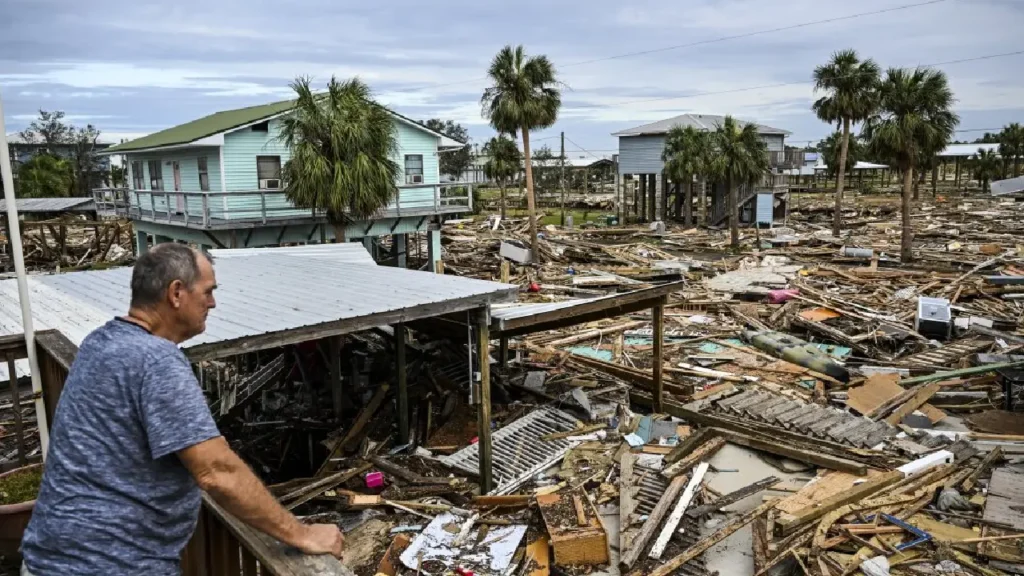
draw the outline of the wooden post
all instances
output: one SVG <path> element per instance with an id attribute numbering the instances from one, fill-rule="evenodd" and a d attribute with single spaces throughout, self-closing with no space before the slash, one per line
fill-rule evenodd
<path id="1" fill-rule="evenodd" d="M 342 341 L 341 336 L 332 336 L 327 338 L 329 367 L 332 393 L 334 414 L 338 418 L 342 417 L 345 405 L 345 401 L 344 392 L 342 387 L 341 368 L 341 349 Z"/>
<path id="2" fill-rule="evenodd" d="M 664 298 L 660 303 L 655 306 L 652 311 L 653 315 L 653 388 L 653 411 L 656 413 L 662 413 L 663 407 L 663 352 L 664 330 Z"/>
<path id="3" fill-rule="evenodd" d="M 647 205 L 647 189 L 648 179 L 646 174 L 641 174 L 640 177 L 638 193 L 638 200 L 635 205 L 634 213 L 638 216 L 638 221 L 645 221 L 647 212 L 646 203 Z"/>
<path id="4" fill-rule="evenodd" d="M 24 432 L 20 402 L 20 392 L 18 389 L 18 381 L 14 356 L 8 353 L 6 358 L 9 375 L 9 381 L 11 389 L 10 397 L 13 405 L 14 430 L 16 437 L 16 442 L 19 466 L 27 464 L 27 457 Z"/>
<path id="5" fill-rule="evenodd" d="M 491 417 L 491 405 L 489 359 L 489 323 L 488 312 L 485 307 L 478 314 L 477 326 L 478 342 L 478 352 L 480 376 L 480 390 L 478 410 L 479 419 L 478 428 L 478 438 L 480 473 L 480 495 L 488 494 L 493 488 L 492 470 Z"/>
<path id="6" fill-rule="evenodd" d="M 506 370 L 507 368 L 509 354 L 508 345 L 509 344 L 507 336 L 502 335 L 499 340 L 499 360 L 502 370 Z"/>
<path id="7" fill-rule="evenodd" d="M 393 326 L 394 334 L 396 355 L 398 395 L 397 401 L 399 433 L 398 445 L 405 445 L 409 440 L 409 412 L 406 362 L 406 331 L 403 323 L 398 323 Z"/>
<path id="8" fill-rule="evenodd" d="M 960 189 L 960 181 L 961 165 L 960 158 L 958 155 L 955 159 L 955 189 L 958 190 Z"/>
<path id="9" fill-rule="evenodd" d="M 932 182 L 932 187 L 933 197 L 937 195 L 937 190 L 938 168 L 938 163 L 935 163 L 932 168 L 932 172 L 931 176 Z"/>
<path id="10" fill-rule="evenodd" d="M 503 260 L 500 264 L 500 279 L 501 283 L 508 284 L 510 279 L 510 265 L 507 260 Z"/>

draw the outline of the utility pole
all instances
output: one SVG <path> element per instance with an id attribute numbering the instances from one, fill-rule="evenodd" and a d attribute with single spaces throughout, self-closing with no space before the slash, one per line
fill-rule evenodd
<path id="1" fill-rule="evenodd" d="M 565 214 L 565 197 L 566 193 L 565 184 L 565 140 L 564 131 L 559 134 L 561 134 L 561 147 L 560 160 L 561 164 L 560 175 L 561 197 L 561 226 L 565 226 L 566 221 Z"/>

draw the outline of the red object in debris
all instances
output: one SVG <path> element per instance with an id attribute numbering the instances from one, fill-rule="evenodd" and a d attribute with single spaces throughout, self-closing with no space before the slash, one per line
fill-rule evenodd
<path id="1" fill-rule="evenodd" d="M 799 295 L 799 289 L 779 289 L 777 290 L 770 290 L 768 293 L 768 303 L 773 304 L 781 304 L 791 299 L 795 296 Z"/>
<path id="2" fill-rule="evenodd" d="M 528 288 L 528 291 L 533 293 L 540 292 L 541 288 L 539 284 L 536 282 L 531 282 L 531 283 Z"/>
<path id="3" fill-rule="evenodd" d="M 475 437 L 470 440 L 470 445 L 475 444 L 477 444 L 479 440 L 479 437 Z"/>
<path id="4" fill-rule="evenodd" d="M 375 488 L 383 486 L 384 482 L 384 478 L 382 472 L 369 472 L 364 478 L 365 484 L 367 488 Z"/>
<path id="5" fill-rule="evenodd" d="M 460 576 L 474 576 L 474 572 L 470 570 L 460 567 L 456 569 L 456 573 Z"/>

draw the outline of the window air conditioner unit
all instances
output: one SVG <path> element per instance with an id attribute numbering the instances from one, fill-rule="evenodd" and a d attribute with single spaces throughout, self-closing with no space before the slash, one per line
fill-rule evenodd
<path id="1" fill-rule="evenodd" d="M 276 189 L 280 188 L 280 179 L 264 179 L 259 181 L 259 189 Z"/>
<path id="2" fill-rule="evenodd" d="M 423 184 L 423 174 L 413 174 L 408 176 L 407 183 L 412 184 Z"/>

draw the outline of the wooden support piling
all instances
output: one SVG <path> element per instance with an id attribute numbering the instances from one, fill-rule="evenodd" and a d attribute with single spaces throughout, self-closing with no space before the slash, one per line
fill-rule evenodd
<path id="1" fill-rule="evenodd" d="M 398 389 L 397 398 L 399 433 L 399 445 L 409 442 L 409 419 L 408 390 L 406 360 L 406 331 L 403 323 L 394 324 L 394 335 L 395 341 Z"/>
<path id="2" fill-rule="evenodd" d="M 336 417 L 341 418 L 346 404 L 344 392 L 342 385 L 341 368 L 341 351 L 342 341 L 341 336 L 333 336 L 328 338 L 328 359 L 330 364 L 329 369 L 333 402 L 334 413 Z"/>
<path id="3" fill-rule="evenodd" d="M 477 326 L 480 381 L 478 439 L 479 448 L 480 480 L 480 494 L 487 494 L 493 489 L 492 470 L 491 419 L 491 403 L 489 361 L 489 320 L 486 307 L 479 313 Z"/>
<path id="4" fill-rule="evenodd" d="M 654 388 L 652 391 L 653 397 L 653 408 L 655 413 L 661 413 L 663 405 L 663 367 L 664 327 L 664 300 L 652 309 L 653 317 L 653 375 L 652 373 Z"/>

